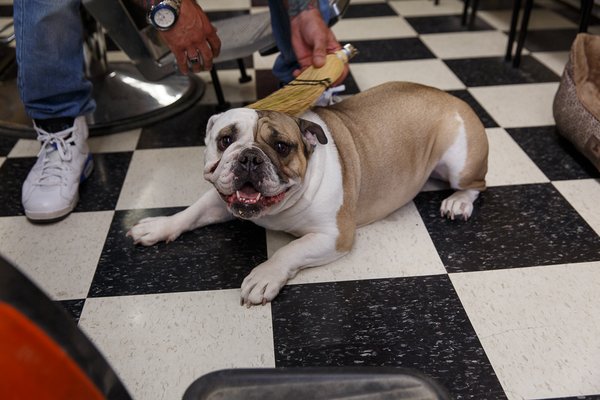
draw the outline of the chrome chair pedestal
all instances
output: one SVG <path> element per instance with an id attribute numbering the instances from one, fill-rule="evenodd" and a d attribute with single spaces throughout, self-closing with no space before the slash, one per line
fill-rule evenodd
<path id="1" fill-rule="evenodd" d="M 82 14 L 84 29 L 85 74 L 93 84 L 93 97 L 96 103 L 96 110 L 87 117 L 91 136 L 123 131 L 138 128 L 167 118 L 185 110 L 199 101 L 204 94 L 206 87 L 205 83 L 195 75 L 185 76 L 175 73 L 174 57 L 166 52 L 164 56 L 152 58 L 139 50 L 148 44 L 141 41 L 142 33 L 134 34 L 125 28 L 114 33 L 120 33 L 119 39 L 127 40 L 126 34 L 132 35 L 124 47 L 131 43 L 137 46 L 133 54 L 142 54 L 141 59 L 127 56 L 133 62 L 107 62 L 107 53 L 103 26 L 97 18 L 93 18 L 84 10 Z M 26 114 L 17 90 L 16 64 L 15 60 L 9 71 L 0 75 L 0 134 L 10 136 L 25 138 L 36 138 L 31 119 Z M 6 55 L 14 57 L 14 50 L 5 45 Z M 114 8 L 113 12 L 124 10 Z M 130 30 L 131 26 L 123 25 Z"/>

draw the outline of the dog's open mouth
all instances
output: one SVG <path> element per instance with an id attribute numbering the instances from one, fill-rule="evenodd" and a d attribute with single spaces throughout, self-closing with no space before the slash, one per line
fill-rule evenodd
<path id="1" fill-rule="evenodd" d="M 251 183 L 245 183 L 240 189 L 229 195 L 220 194 L 224 200 L 231 206 L 237 205 L 256 206 L 261 208 L 268 207 L 281 201 L 282 201 L 285 196 L 286 190 L 274 196 L 265 196 L 258 192 Z"/>

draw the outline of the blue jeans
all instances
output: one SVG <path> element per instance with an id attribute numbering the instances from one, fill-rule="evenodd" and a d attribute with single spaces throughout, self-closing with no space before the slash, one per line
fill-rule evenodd
<path id="1" fill-rule="evenodd" d="M 16 36 L 16 45 L 18 69 L 18 83 L 21 99 L 29 116 L 35 119 L 42 119 L 62 117 L 76 117 L 93 111 L 95 104 L 92 98 L 92 84 L 84 77 L 83 31 L 80 10 L 80 0 L 14 0 L 14 28 Z"/>
<path id="2" fill-rule="evenodd" d="M 288 15 L 282 0 L 269 0 L 269 6 L 271 17 L 271 21 L 272 29 L 278 49 L 280 53 L 275 62 L 272 72 L 282 83 L 287 83 L 294 80 L 293 71 L 299 68 L 299 66 L 291 44 L 291 33 L 289 19 Z M 319 0 L 319 9 L 324 20 L 327 24 L 330 19 L 330 10 L 328 0 Z"/>

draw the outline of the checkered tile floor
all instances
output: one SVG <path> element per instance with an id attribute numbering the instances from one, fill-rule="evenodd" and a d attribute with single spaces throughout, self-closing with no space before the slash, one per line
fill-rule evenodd
<path id="1" fill-rule="evenodd" d="M 54 299 L 68 308 L 108 359 L 136 399 L 177 399 L 194 379 L 213 370 L 232 367 L 280 367 L 346 365 L 411 367 L 434 377 L 458 399 L 527 399 L 570 398 L 600 399 L 600 211 L 600 174 L 555 133 L 551 106 L 576 28 L 578 14 L 556 1 L 536 2 L 521 69 L 513 69 L 503 61 L 511 2 L 483 1 L 472 32 L 460 26 L 461 1 L 404 0 L 400 1 L 353 1 L 345 18 L 333 28 L 341 42 L 351 42 L 362 52 L 352 63 L 346 92 L 352 94 L 389 80 L 408 80 L 436 86 L 461 97 L 474 106 L 486 126 L 490 144 L 488 189 L 477 202 L 473 219 L 466 223 L 442 220 L 436 211 L 445 192 L 431 188 L 388 218 L 359 230 L 354 250 L 346 257 L 330 265 L 301 272 L 270 305 L 248 309 L 239 306 L 239 285 L 246 274 L 291 237 L 238 221 L 186 233 L 174 243 L 146 248 L 133 246 L 124 233 L 140 217 L 173 213 L 192 203 L 208 187 L 201 175 L 204 122 L 215 110 L 211 87 L 198 105 L 178 117 L 142 129 L 90 139 L 97 169 L 81 190 L 81 200 L 75 212 L 61 223 L 39 226 L 26 221 L 20 205 L 20 188 L 39 148 L 34 141 L 0 137 L 0 252 L 18 265 Z M 274 58 L 256 56 L 248 61 L 253 82 L 239 85 L 237 70 L 221 65 L 220 74 L 228 100 L 238 106 L 264 96 L 276 85 L 269 70 Z M 225 16 L 251 10 L 249 0 L 200 2 L 214 15 Z M 600 33 L 597 19 L 589 31 Z"/>

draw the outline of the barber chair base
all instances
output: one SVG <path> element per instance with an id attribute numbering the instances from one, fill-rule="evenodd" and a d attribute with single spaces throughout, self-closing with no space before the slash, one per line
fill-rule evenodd
<path id="1" fill-rule="evenodd" d="M 109 72 L 101 77 L 91 79 L 94 85 L 93 96 L 96 102 L 96 109 L 88 118 L 91 136 L 117 132 L 139 128 L 168 118 L 189 108 L 201 99 L 206 89 L 205 83 L 197 76 L 170 75 L 156 82 L 147 81 L 132 63 L 109 63 Z M 14 137 L 29 138 L 35 137 L 31 120 L 26 114 L 18 95 L 16 79 L 0 82 L 0 134 Z"/>

